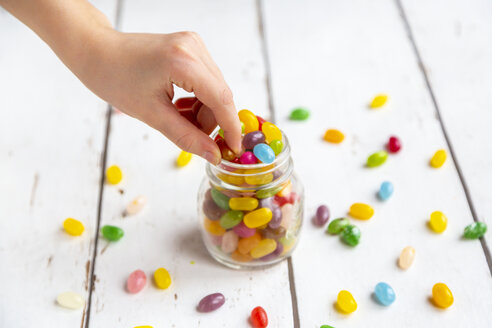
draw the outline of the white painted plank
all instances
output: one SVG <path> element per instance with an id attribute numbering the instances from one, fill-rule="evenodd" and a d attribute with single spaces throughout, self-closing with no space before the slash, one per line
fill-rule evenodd
<path id="1" fill-rule="evenodd" d="M 441 114 L 462 171 L 478 214 L 478 219 L 492 225 L 492 155 L 492 99 L 489 95 L 492 88 L 492 19 L 492 2 L 483 0 L 461 1 L 404 1 L 403 4 L 440 108 Z M 490 244 L 492 240 L 489 233 L 486 237 Z"/>
<path id="2" fill-rule="evenodd" d="M 57 306 L 55 302 L 57 294 L 68 290 L 75 291 L 87 298 L 87 276 L 96 219 L 100 172 L 100 156 L 102 148 L 106 104 L 90 93 L 35 34 L 2 9 L 0 15 L 0 219 L 0 327 L 79 327 L 83 318 L 83 310 L 70 311 Z M 63 220 L 71 215 L 84 223 L 86 231 L 81 238 L 71 238 L 62 231 Z M 115 0 L 95 2 L 110 17 L 114 16 Z"/>
<path id="3" fill-rule="evenodd" d="M 179 170 L 173 166 L 179 150 L 161 135 L 143 124 L 121 114 L 113 115 L 107 165 L 118 164 L 122 169 L 126 178 L 121 187 L 106 186 L 104 194 L 102 224 L 120 225 L 125 231 L 125 237 L 116 244 L 109 245 L 101 238 L 96 267 L 96 282 L 91 313 L 90 327 L 99 327 L 117 324 L 128 327 L 146 324 L 156 327 L 248 327 L 249 312 L 257 305 L 263 306 L 269 315 L 272 326 L 287 327 L 292 326 L 292 310 L 286 261 L 265 271 L 235 271 L 224 267 L 214 261 L 205 251 L 198 228 L 199 224 L 196 212 L 196 195 L 200 181 L 205 173 L 203 161 L 195 157 L 188 166 Z M 262 60 L 255 1 L 147 1 L 135 1 L 126 1 L 121 23 L 124 31 L 165 33 L 183 30 L 197 31 L 202 37 L 231 87 L 238 108 L 246 107 L 263 115 L 267 113 L 267 98 L 265 88 L 265 71 Z M 214 292 L 222 292 L 226 298 L 225 306 L 215 313 L 201 314 L 195 310 L 200 298 Z M 136 269 L 143 269 L 148 274 L 148 287 L 137 295 L 130 295 L 125 290 L 125 282 L 129 274 Z M 141 193 L 148 198 L 148 207 L 137 216 L 122 218 L 121 214 L 128 202 Z M 152 273 L 159 267 L 166 267 L 174 280 L 169 290 L 159 290 L 153 285 Z M 121 195 L 119 189 L 125 190 Z"/>
<path id="4" fill-rule="evenodd" d="M 440 171 L 428 167 L 429 158 L 438 148 L 447 148 L 430 98 L 394 1 L 389 0 L 367 1 L 265 1 L 267 39 L 271 64 L 274 101 L 278 123 L 289 135 L 297 171 L 305 184 L 307 216 L 299 247 L 293 256 L 301 326 L 318 327 L 324 323 L 339 327 L 438 327 L 488 327 L 492 318 L 492 282 L 479 241 L 461 241 L 462 228 L 473 221 L 455 168 L 450 160 Z M 368 222 L 355 222 L 362 230 L 361 244 L 353 250 L 309 223 L 309 213 L 313 214 L 320 203 L 328 203 L 334 217 L 345 216 L 352 202 L 366 202 L 372 204 L 377 212 Z M 392 133 L 402 138 L 403 148 L 400 154 L 390 157 L 383 167 L 372 169 L 363 167 L 369 153 L 382 149 Z M 447 283 L 455 295 L 455 304 L 446 311 L 437 310 L 428 301 L 433 284 L 440 281 Z M 398 299 L 390 308 L 383 308 L 370 298 L 375 286 L 381 280 L 393 285 Z M 333 307 L 338 292 L 343 289 L 350 290 L 358 301 L 359 309 L 350 316 L 339 314 Z M 448 229 L 441 235 L 434 235 L 426 226 L 429 214 L 435 210 L 442 210 L 449 218 Z M 414 246 L 418 252 L 416 262 L 410 270 L 402 272 L 395 265 L 401 250 L 408 245 Z M 300 104 L 312 110 L 312 117 L 305 123 L 286 121 L 290 109 Z M 382 203 L 374 196 L 383 180 L 393 181 L 396 194 L 386 203 Z M 337 128 L 345 132 L 346 139 L 341 145 L 332 145 L 321 140 L 327 128 Z M 373 96 L 381 91 L 390 94 L 390 103 L 379 111 L 366 108 Z"/>

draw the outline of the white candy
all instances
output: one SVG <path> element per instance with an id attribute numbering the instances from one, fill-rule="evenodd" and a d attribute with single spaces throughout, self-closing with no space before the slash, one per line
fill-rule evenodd
<path id="1" fill-rule="evenodd" d="M 137 214 L 137 213 L 141 211 L 146 204 L 147 203 L 147 199 L 143 196 L 139 196 L 136 198 L 127 205 L 126 210 L 126 214 L 131 215 Z"/>
<path id="2" fill-rule="evenodd" d="M 57 303 L 61 306 L 70 309 L 78 309 L 82 308 L 85 304 L 85 300 L 78 294 L 74 292 L 69 291 L 59 294 L 57 297 Z"/>

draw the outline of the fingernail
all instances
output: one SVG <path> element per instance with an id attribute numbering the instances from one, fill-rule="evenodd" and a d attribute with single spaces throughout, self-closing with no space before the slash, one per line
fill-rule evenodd
<path id="1" fill-rule="evenodd" d="M 219 164 L 220 160 L 212 153 L 208 151 L 206 151 L 202 156 L 203 158 L 212 164 L 215 165 Z"/>

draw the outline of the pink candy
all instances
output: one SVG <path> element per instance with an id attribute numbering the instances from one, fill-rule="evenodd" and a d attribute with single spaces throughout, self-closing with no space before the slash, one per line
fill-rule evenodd
<path id="1" fill-rule="evenodd" d="M 249 228 L 243 223 L 245 222 L 241 222 L 233 228 L 234 233 L 240 237 L 243 238 L 245 238 L 253 236 L 255 234 L 256 230 L 255 228 Z"/>
<path id="2" fill-rule="evenodd" d="M 253 152 L 249 151 L 245 151 L 240 157 L 240 163 L 243 164 L 255 164 L 257 163 L 257 159 Z"/>
<path id="3" fill-rule="evenodd" d="M 134 270 L 136 271 L 132 272 L 128 278 L 127 283 L 127 290 L 131 293 L 137 293 L 139 292 L 145 287 L 147 279 L 145 273 L 141 270 Z"/>

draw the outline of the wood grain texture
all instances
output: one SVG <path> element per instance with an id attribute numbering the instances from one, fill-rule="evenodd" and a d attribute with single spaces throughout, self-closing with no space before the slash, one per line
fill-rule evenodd
<path id="1" fill-rule="evenodd" d="M 79 327 L 83 318 L 83 310 L 70 311 L 57 306 L 55 302 L 57 294 L 69 290 L 79 293 L 86 299 L 88 295 L 87 285 L 96 214 L 100 174 L 100 159 L 106 104 L 90 93 L 35 34 L 2 9 L 0 13 L 0 228 L 0 327 Z M 70 237 L 63 230 L 62 224 L 66 217 L 73 217 L 83 222 L 87 229 L 81 238 Z M 115 1 L 97 1 L 96 5 L 108 15 L 112 17 Z"/>
<path id="2" fill-rule="evenodd" d="M 125 230 L 125 237 L 117 243 L 110 244 L 100 239 L 95 273 L 96 279 L 91 312 L 90 327 L 113 325 L 121 326 L 152 325 L 156 327 L 247 327 L 250 310 L 261 304 L 268 312 L 272 326 L 287 327 L 292 326 L 292 317 L 288 275 L 286 262 L 266 270 L 252 271 L 236 271 L 228 269 L 215 262 L 206 252 L 199 233 L 196 209 L 196 200 L 199 183 L 205 173 L 203 161 L 195 156 L 189 165 L 181 169 L 175 168 L 175 160 L 180 150 L 157 132 L 137 121 L 120 114 L 113 113 L 107 165 L 118 164 L 122 169 L 125 177 L 121 186 L 105 186 L 102 223 L 120 226 Z M 232 89 L 238 109 L 246 107 L 268 117 L 268 105 L 265 88 L 265 72 L 261 54 L 256 7 L 253 1 L 226 2 L 222 1 L 135 1 L 125 1 L 122 16 L 123 31 L 156 32 L 163 33 L 184 30 L 196 31 L 201 35 Z M 222 292 L 226 298 L 226 304 L 215 313 L 201 314 L 195 310 L 201 298 L 213 292 Z M 148 275 L 148 287 L 137 295 L 130 295 L 125 290 L 125 283 L 129 273 L 140 268 Z M 148 198 L 148 205 L 139 215 L 122 218 L 122 213 L 127 204 L 140 193 Z M 170 273 L 174 282 L 168 290 L 159 290 L 154 286 L 152 274 L 159 267 L 165 267 Z M 178 97 L 185 94 L 178 90 Z"/>
<path id="3" fill-rule="evenodd" d="M 278 124 L 289 134 L 297 172 L 305 184 L 307 216 L 301 243 L 293 256 L 301 327 L 318 327 L 322 324 L 347 327 L 414 327 L 418 326 L 487 327 L 491 321 L 492 283 L 486 262 L 479 242 L 461 240 L 463 227 L 473 221 L 456 169 L 451 160 L 440 170 L 431 169 L 427 163 L 435 150 L 447 147 L 442 131 L 395 2 L 388 0 L 370 1 L 279 1 L 264 1 L 268 48 L 271 63 L 273 94 Z M 341 244 L 339 238 L 325 235 L 323 229 L 315 228 L 309 221 L 317 206 L 324 203 L 331 207 L 333 219 L 345 215 L 353 202 L 367 202 L 374 206 L 376 214 L 369 222 L 351 220 L 362 229 L 361 244 L 353 249 Z M 368 155 L 383 148 L 392 133 L 401 138 L 404 147 L 398 155 L 392 155 L 383 167 L 371 169 L 363 167 Z M 445 312 L 432 307 L 428 299 L 433 285 L 441 281 L 447 283 L 455 295 L 455 304 Z M 371 298 L 374 287 L 380 280 L 389 283 L 396 290 L 397 300 L 390 308 L 381 307 Z M 350 290 L 360 305 L 357 312 L 349 316 L 339 314 L 333 307 L 338 292 L 343 289 Z M 441 235 L 432 234 L 426 224 L 431 211 L 442 210 L 449 218 L 448 229 Z M 401 251 L 408 244 L 417 249 L 416 263 L 406 272 L 400 271 L 395 264 Z M 305 123 L 287 121 L 290 110 L 300 105 L 310 108 L 313 116 Z M 345 133 L 347 139 L 340 145 L 328 144 L 321 139 L 327 128 L 337 128 Z M 384 180 L 392 181 L 395 186 L 395 195 L 384 204 L 375 195 Z M 376 93 L 386 92 L 391 96 L 388 105 L 379 110 L 370 110 L 367 105 Z"/>

